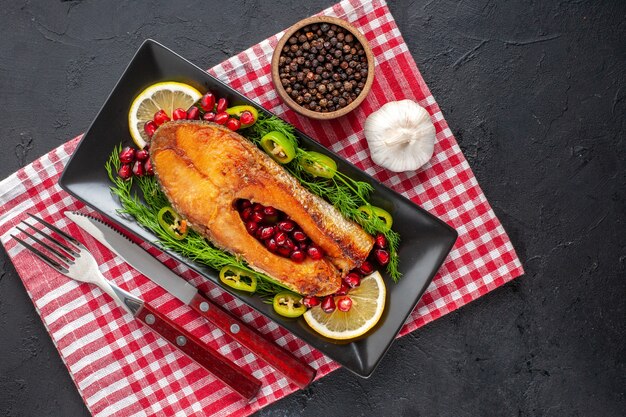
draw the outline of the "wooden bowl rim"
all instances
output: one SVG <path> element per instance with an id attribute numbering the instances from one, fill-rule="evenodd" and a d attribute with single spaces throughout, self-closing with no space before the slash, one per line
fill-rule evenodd
<path id="1" fill-rule="evenodd" d="M 272 56 L 271 67 L 272 80 L 274 84 L 278 94 L 285 104 L 293 110 L 301 114 L 314 119 L 323 120 L 327 120 L 340 117 L 350 112 L 360 105 L 366 97 L 371 89 L 374 78 L 374 57 L 370 46 L 364 35 L 355 27 L 345 20 L 338 18 L 327 16 L 317 16 L 304 19 L 296 23 L 288 29 L 278 42 Z M 368 64 L 368 75 L 364 86 L 361 92 L 354 101 L 347 106 L 336 111 L 324 113 L 307 109 L 295 102 L 286 92 L 280 81 L 279 76 L 278 62 L 282 52 L 282 49 L 290 37 L 298 30 L 305 26 L 314 24 L 317 23 L 328 23 L 340 26 L 354 35 L 364 48 Z"/>

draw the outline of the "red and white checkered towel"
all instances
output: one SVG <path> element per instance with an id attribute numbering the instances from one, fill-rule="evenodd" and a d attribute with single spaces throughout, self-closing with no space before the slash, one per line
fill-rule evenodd
<path id="1" fill-rule="evenodd" d="M 298 389 L 218 331 L 207 325 L 189 308 L 131 269 L 65 219 L 62 212 L 85 208 L 61 189 L 56 184 L 65 164 L 78 142 L 76 138 L 47 154 L 0 183 L 0 236 L 32 300 L 90 412 L 98 416 L 191 415 L 247 415 Z M 272 37 L 211 69 L 211 73 L 288 121 L 367 172 L 445 221 L 460 233 L 456 245 L 401 332 L 405 334 L 475 299 L 523 273 L 523 269 L 503 228 L 489 205 L 434 99 L 420 74 L 384 1 L 346 0 L 321 13 L 348 20 L 362 32 L 371 44 L 376 60 L 374 86 L 359 109 L 338 120 L 323 122 L 309 120 L 294 113 L 281 103 L 273 88 L 270 75 L 271 54 L 281 34 Z M 132 318 L 95 287 L 74 282 L 54 272 L 12 241 L 8 235 L 27 212 L 37 213 L 80 237 L 94 253 L 105 276 L 147 300 L 262 381 L 263 387 L 256 399 L 247 404 L 208 373 Z M 388 100 L 414 99 L 429 111 L 437 131 L 437 142 L 432 160 L 418 172 L 395 174 L 375 166 L 370 159 L 362 130 L 365 117 Z M 320 378 L 339 366 L 286 331 L 167 256 L 152 249 L 162 260 L 230 310 L 316 368 Z"/>

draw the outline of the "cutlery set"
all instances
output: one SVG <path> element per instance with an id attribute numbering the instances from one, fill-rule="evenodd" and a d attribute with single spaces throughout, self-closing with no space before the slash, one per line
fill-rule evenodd
<path id="1" fill-rule="evenodd" d="M 93 284 L 109 295 L 121 307 L 161 336 L 172 345 L 210 372 L 246 400 L 252 399 L 260 389 L 261 382 L 141 299 L 107 280 L 100 271 L 96 260 L 86 247 L 74 237 L 46 221 L 29 213 L 35 224 L 24 221 L 16 227 L 26 238 L 10 235 L 15 240 L 56 271 L 76 281 Z M 173 272 L 137 245 L 100 220 L 81 213 L 68 211 L 64 214 L 82 229 L 135 269 L 190 307 L 212 324 L 220 329 L 257 356 L 300 388 L 307 386 L 315 376 L 315 370 L 297 359 L 284 349 L 266 339 L 260 333 L 213 302 L 188 282 Z"/>

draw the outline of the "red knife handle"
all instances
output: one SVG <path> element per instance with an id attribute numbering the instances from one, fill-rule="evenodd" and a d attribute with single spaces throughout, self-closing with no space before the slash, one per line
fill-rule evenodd
<path id="1" fill-rule="evenodd" d="M 248 400 L 252 399 L 260 389 L 262 383 L 252 376 L 246 373 L 239 367 L 228 360 L 218 352 L 204 343 L 199 339 L 146 303 L 137 312 L 136 317 L 197 363 L 202 366 L 244 398 Z"/>
<path id="2" fill-rule="evenodd" d="M 316 371 L 308 365 L 301 362 L 287 351 L 265 338 L 258 332 L 198 292 L 189 304 L 192 308 L 242 345 L 254 353 L 261 359 L 285 376 L 289 380 L 301 388 L 306 387 L 315 377 Z"/>

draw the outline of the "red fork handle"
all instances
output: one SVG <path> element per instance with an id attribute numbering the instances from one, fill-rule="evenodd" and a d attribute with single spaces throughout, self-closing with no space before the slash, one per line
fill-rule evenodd
<path id="1" fill-rule="evenodd" d="M 300 388 L 306 387 L 315 377 L 316 371 L 308 365 L 301 362 L 287 351 L 265 338 L 258 332 L 198 292 L 189 304 L 192 308 L 208 320 L 275 369 Z"/>
<path id="2" fill-rule="evenodd" d="M 250 400 L 256 395 L 260 388 L 261 382 L 245 372 L 235 364 L 175 323 L 146 303 L 136 312 L 136 317 L 169 342 L 211 373 L 245 399 Z"/>

